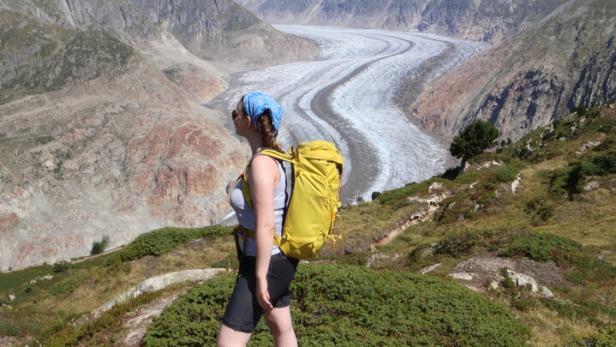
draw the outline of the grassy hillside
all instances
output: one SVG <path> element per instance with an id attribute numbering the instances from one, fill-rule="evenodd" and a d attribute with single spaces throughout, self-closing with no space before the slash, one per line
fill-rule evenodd
<path id="1" fill-rule="evenodd" d="M 319 263 L 301 265 L 292 289 L 294 319 L 299 339 L 304 345 L 416 345 L 477 346 L 481 345 L 586 346 L 612 346 L 616 344 L 616 193 L 616 108 L 581 109 L 546 129 L 538 129 L 513 145 L 504 143 L 473 160 L 463 174 L 452 180 L 437 177 L 380 194 L 374 201 L 342 209 L 336 230 L 344 238 L 324 251 Z M 165 272 L 201 267 L 235 267 L 234 246 L 228 229 L 214 227 L 207 229 L 165 229 L 145 235 L 126 248 L 74 264 L 59 264 L 0 275 L 0 297 L 5 305 L 0 310 L 0 336 L 17 336 L 21 342 L 35 337 L 45 345 L 115 345 L 128 333 L 125 324 L 137 309 L 160 298 L 184 292 L 150 325 L 142 343 L 149 346 L 211 344 L 233 282 L 233 274 L 224 274 L 200 285 L 173 287 L 129 301 L 95 319 L 78 324 L 68 324 L 145 278 Z M 403 228 L 402 233 L 384 246 L 376 246 L 375 241 L 403 226 L 428 204 L 422 200 L 438 195 L 442 198 L 431 218 Z M 517 286 L 505 269 L 512 266 L 531 276 L 553 293 L 553 297 L 532 293 L 529 288 Z M 252 342 L 253 346 L 272 345 L 266 326 L 261 322 Z M 479 276 L 482 262 L 509 264 L 498 268 L 499 277 Z M 473 275 L 473 280 L 453 280 L 449 274 L 465 271 Z M 430 274 L 421 275 L 418 270 L 439 264 Z M 49 280 L 39 279 L 48 274 L 55 276 Z"/>

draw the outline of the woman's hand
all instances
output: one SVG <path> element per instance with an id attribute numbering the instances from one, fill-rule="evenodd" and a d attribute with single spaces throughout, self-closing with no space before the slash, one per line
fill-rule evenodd
<path id="1" fill-rule="evenodd" d="M 257 280 L 256 287 L 256 297 L 259 304 L 266 312 L 270 312 L 273 308 L 272 303 L 271 305 L 268 289 L 267 279 L 263 280 Z"/>

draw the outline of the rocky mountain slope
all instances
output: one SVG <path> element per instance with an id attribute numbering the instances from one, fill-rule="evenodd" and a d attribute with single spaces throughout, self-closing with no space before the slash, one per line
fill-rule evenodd
<path id="1" fill-rule="evenodd" d="M 517 37 L 481 54 L 435 82 L 421 94 L 413 105 L 405 105 L 408 112 L 427 130 L 448 139 L 473 119 L 486 119 L 492 121 L 502 130 L 502 137 L 516 139 L 536 128 L 547 125 L 576 107 L 605 103 L 616 99 L 616 9 L 611 1 L 602 0 L 584 1 L 578 0 L 543 20 L 536 26 L 522 33 Z"/>
<path id="2" fill-rule="evenodd" d="M 232 1 L 111 1 L 104 4 L 93 0 L 0 0 L 0 238 L 0 270 L 15 269 L 89 254 L 93 242 L 109 235 L 111 248 L 126 243 L 152 228 L 169 225 L 194 226 L 208 224 L 221 219 L 227 208 L 225 186 L 236 174 L 245 159 L 245 149 L 223 126 L 222 115 L 201 105 L 226 87 L 224 72 L 312 56 L 317 50 L 310 42 L 278 32 Z"/>
<path id="3" fill-rule="evenodd" d="M 266 20 L 277 23 L 294 23 L 347 26 L 363 28 L 380 28 L 396 30 L 407 30 L 416 29 L 422 31 L 449 35 L 465 39 L 486 41 L 497 43 L 529 27 L 554 11 L 568 0 L 535 0 L 531 1 L 509 0 L 465 0 L 461 1 L 443 0 L 365 0 L 361 1 L 341 0 L 296 0 L 292 1 L 270 0 L 240 0 L 239 2 Z"/>

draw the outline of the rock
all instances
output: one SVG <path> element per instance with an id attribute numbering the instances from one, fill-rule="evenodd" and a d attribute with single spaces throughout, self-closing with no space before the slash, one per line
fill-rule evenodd
<path id="1" fill-rule="evenodd" d="M 157 300 L 139 308 L 136 312 L 132 312 L 128 315 L 131 316 L 123 326 L 129 330 L 123 341 L 123 346 L 136 347 L 141 346 L 141 341 L 146 332 L 147 328 L 154 318 L 160 315 L 165 308 L 172 303 L 177 298 L 177 294 Z"/>
<path id="2" fill-rule="evenodd" d="M 503 165 L 503 163 L 502 161 L 498 161 L 492 160 L 493 161 L 489 161 L 482 164 L 477 168 L 477 170 L 484 169 L 492 167 L 498 167 Z"/>
<path id="3" fill-rule="evenodd" d="M 597 256 L 597 259 L 602 260 L 603 260 L 608 256 L 612 254 L 612 251 L 608 250 L 601 250 Z"/>
<path id="4" fill-rule="evenodd" d="M 375 191 L 376 192 L 372 192 L 371 196 L 371 200 L 374 200 L 378 198 L 381 194 L 381 192 Z"/>
<path id="5" fill-rule="evenodd" d="M 443 189 L 443 187 L 441 183 L 435 182 L 429 186 L 429 193 L 433 193 L 435 191 L 439 191 Z"/>
<path id="6" fill-rule="evenodd" d="M 462 272 L 458 273 L 452 273 L 448 275 L 451 277 L 457 280 L 472 281 L 473 279 L 473 275 L 469 273 L 465 272 Z"/>
<path id="7" fill-rule="evenodd" d="M 525 274 L 516 272 L 512 270 L 508 269 L 506 271 L 511 280 L 518 286 L 526 287 L 530 287 L 531 291 L 535 294 L 538 290 L 538 285 L 535 279 Z"/>
<path id="8" fill-rule="evenodd" d="M 47 275 L 38 277 L 29 281 L 30 286 L 31 285 L 35 284 L 39 281 L 44 280 L 51 280 L 53 277 L 53 275 L 49 274 Z"/>
<path id="9" fill-rule="evenodd" d="M 19 219 L 16 213 L 11 212 L 11 213 L 4 214 L 0 214 L 0 233 L 14 229 L 19 223 Z"/>
<path id="10" fill-rule="evenodd" d="M 367 261 L 366 266 L 369 267 L 377 266 L 379 263 L 379 261 L 383 261 L 394 260 L 398 259 L 400 256 L 400 254 L 394 254 L 393 256 L 389 256 L 385 254 L 379 253 L 375 253 L 369 257 Z"/>
<path id="11" fill-rule="evenodd" d="M 584 186 L 583 191 L 586 192 L 590 192 L 600 187 L 600 186 L 599 182 L 595 181 L 590 181 Z"/>
<path id="12" fill-rule="evenodd" d="M 411 253 L 411 257 L 415 260 L 418 261 L 426 259 L 432 257 L 434 254 L 436 249 L 435 246 L 431 245 L 422 245 L 417 248 Z"/>
<path id="13" fill-rule="evenodd" d="M 53 159 L 47 159 L 43 164 L 43 166 L 47 168 L 47 170 L 53 170 L 55 168 L 55 164 Z"/>
<path id="14" fill-rule="evenodd" d="M 15 295 L 11 294 L 9 294 L 8 297 L 9 297 L 9 301 L 12 301 L 16 298 Z"/>
<path id="15" fill-rule="evenodd" d="M 553 298 L 554 296 L 554 295 L 551 290 L 550 291 L 547 287 L 543 286 L 542 289 L 542 295 L 546 298 Z"/>
<path id="16" fill-rule="evenodd" d="M 436 264 L 423 268 L 420 271 L 419 269 L 419 273 L 424 274 L 425 274 L 429 273 L 433 271 L 442 265 L 442 263 L 436 263 Z"/>
<path id="17" fill-rule="evenodd" d="M 520 174 L 518 174 L 515 180 L 512 182 L 511 187 L 511 191 L 514 196 L 519 186 L 521 181 L 521 177 Z"/>
<path id="18" fill-rule="evenodd" d="M 602 133 L 596 140 L 587 142 L 581 145 L 579 149 L 575 153 L 579 155 L 583 154 L 589 150 L 598 146 L 605 140 L 606 136 L 606 135 Z"/>
<path id="19" fill-rule="evenodd" d="M 524 258 L 510 258 L 485 255 L 470 258 L 456 265 L 451 272 L 453 274 L 472 274 L 472 280 L 466 280 L 462 285 L 478 288 L 485 288 L 495 290 L 500 288 L 500 283 L 505 279 L 502 275 L 503 269 L 507 269 L 513 282 L 523 286 L 534 283 L 535 288 L 534 292 L 540 295 L 549 296 L 548 292 L 543 292 L 538 283 L 541 282 L 541 285 L 560 286 L 565 285 L 566 281 L 563 270 L 551 262 L 539 262 Z"/>
<path id="20" fill-rule="evenodd" d="M 0 336 L 0 346 L 9 346 L 9 347 L 17 344 L 17 338 L 13 336 Z"/>
<path id="21" fill-rule="evenodd" d="M 97 318 L 103 313 L 107 311 L 116 305 L 138 296 L 144 293 L 157 291 L 165 288 L 171 285 L 184 282 L 195 282 L 208 280 L 217 274 L 227 270 L 220 268 L 212 268 L 208 269 L 197 269 L 168 273 L 152 277 L 145 280 L 136 286 L 112 299 L 93 311 L 90 317 Z"/>
<path id="22" fill-rule="evenodd" d="M 474 182 L 469 185 L 469 189 L 473 189 L 479 182 L 480 181 L 476 181 Z"/>

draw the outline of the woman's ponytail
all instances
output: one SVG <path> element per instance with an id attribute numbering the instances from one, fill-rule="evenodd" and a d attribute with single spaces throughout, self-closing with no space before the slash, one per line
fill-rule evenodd
<path id="1" fill-rule="evenodd" d="M 273 149 L 278 151 L 283 152 L 282 148 L 276 141 L 277 131 L 273 130 L 273 128 L 270 115 L 266 113 L 259 117 L 258 122 L 258 128 L 260 133 L 262 137 L 263 144 L 265 148 Z"/>

